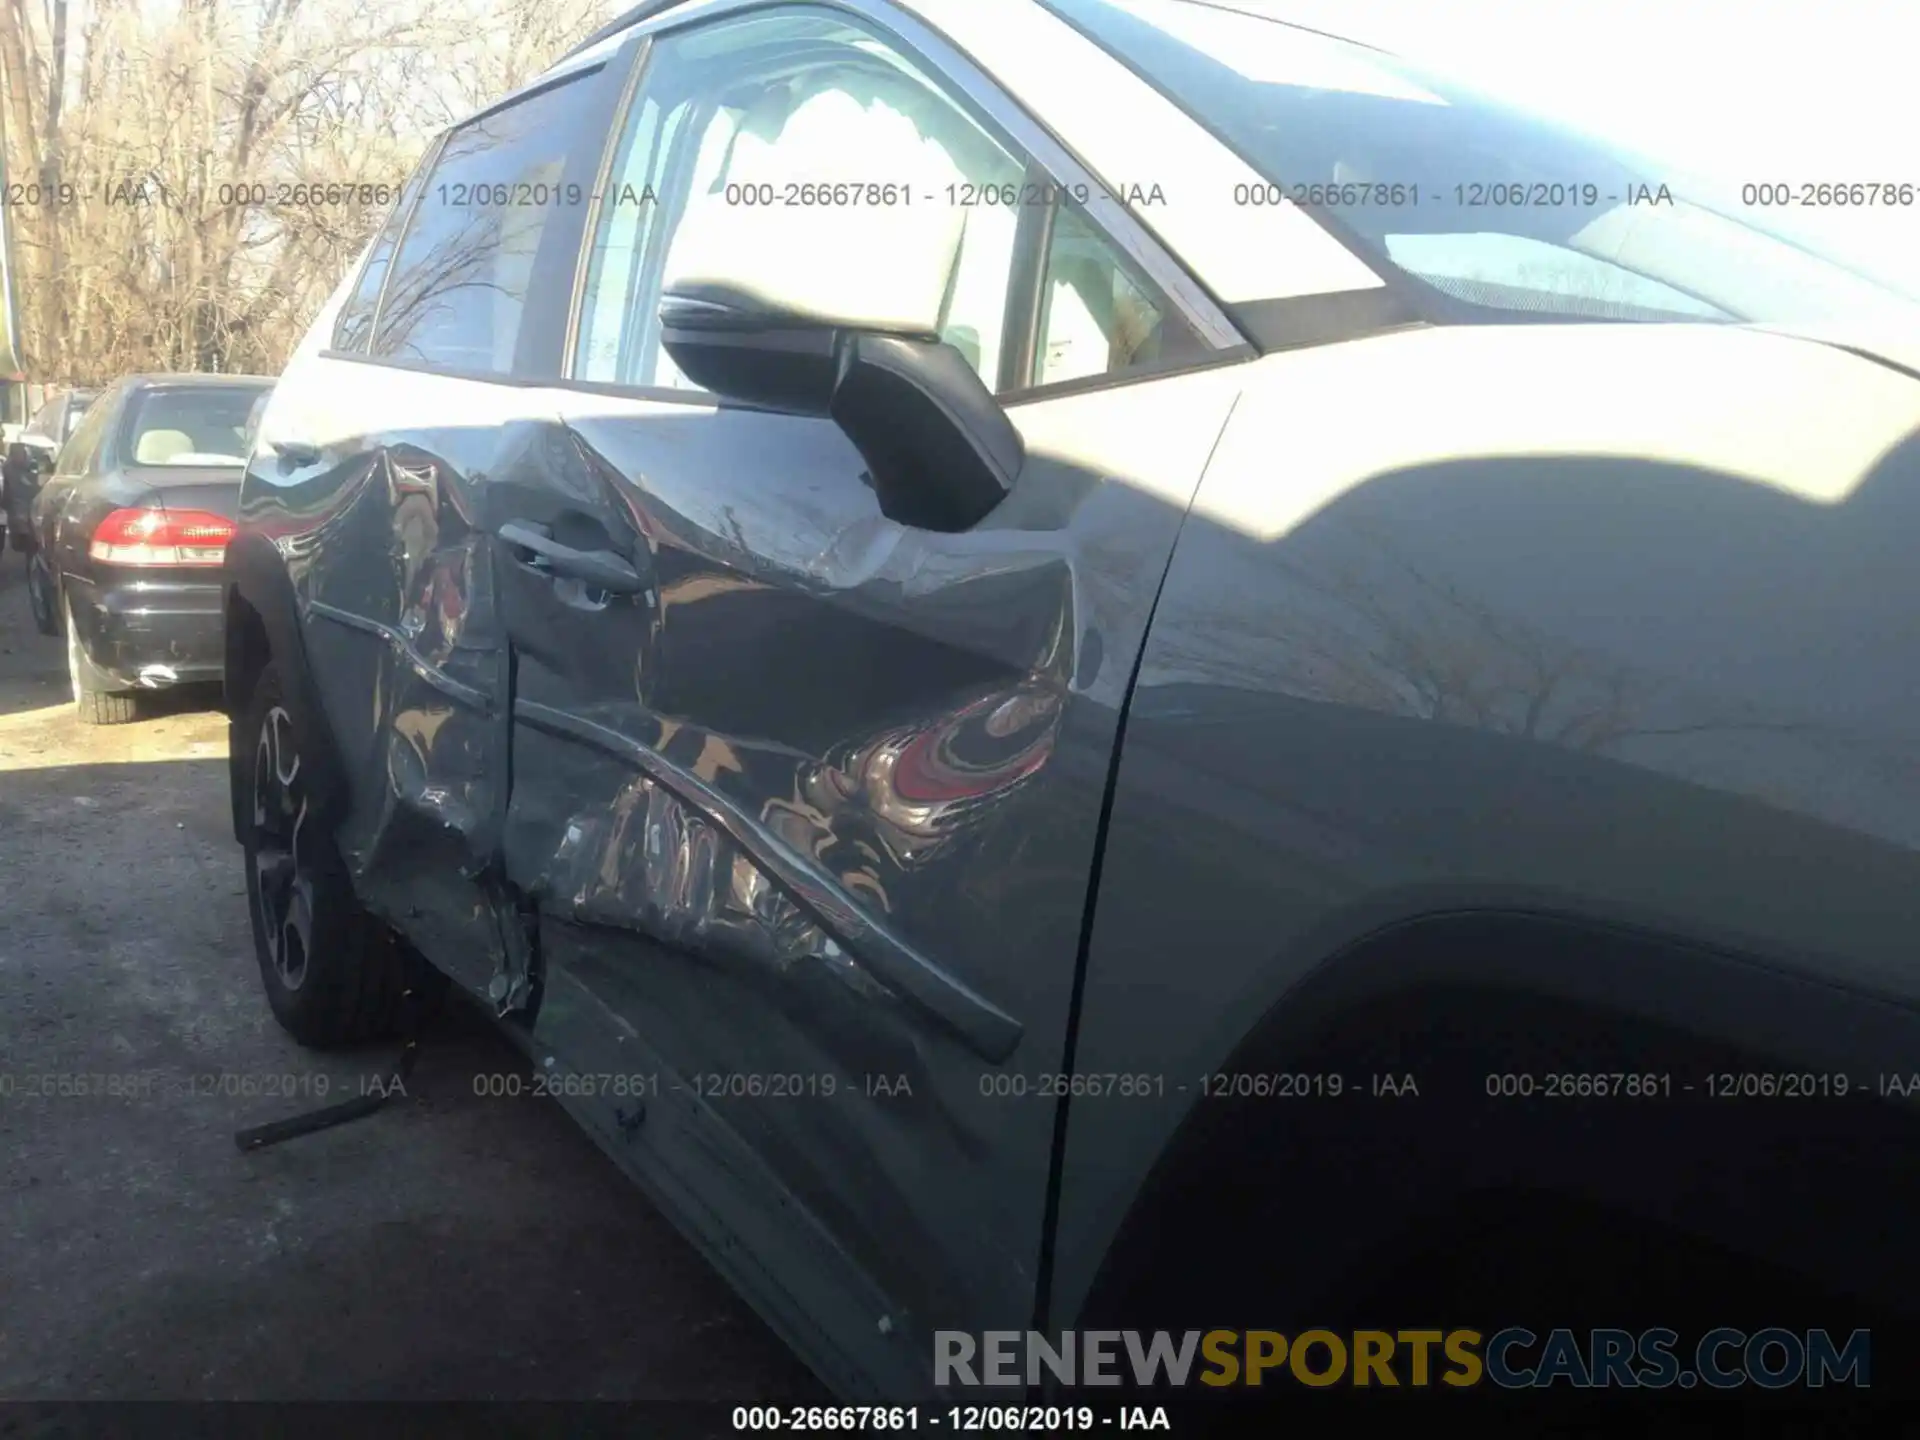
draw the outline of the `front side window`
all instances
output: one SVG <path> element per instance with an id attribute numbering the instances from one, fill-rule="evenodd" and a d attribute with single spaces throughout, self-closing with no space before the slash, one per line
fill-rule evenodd
<path id="1" fill-rule="evenodd" d="M 1397 273 L 1439 294 L 1498 315 L 1657 321 L 1739 321 L 1786 325 L 1855 321 L 1878 325 L 1893 307 L 1920 323 L 1920 296 L 1899 292 L 1802 243 L 1709 205 L 1706 185 L 1627 149 L 1524 111 L 1388 55 L 1252 13 L 1270 0 L 1214 5 L 1178 0 L 1042 0 L 1179 104 L 1267 179 L 1233 198 L 1241 206 L 1306 204 L 1382 273 Z"/>
<path id="2" fill-rule="evenodd" d="M 80 424 L 93 402 L 93 396 L 77 394 L 70 397 L 64 420 L 64 427 L 58 439 L 63 442 L 73 434 Z"/>
<path id="3" fill-rule="evenodd" d="M 568 78 L 453 130 L 446 139 L 410 218 L 380 304 L 372 355 L 485 374 L 513 373 L 543 240 L 550 240 L 555 254 L 568 248 L 566 234 L 586 203 L 579 182 L 567 178 L 571 154 L 589 142 L 596 156 L 603 131 L 593 126 L 596 70 Z"/>
<path id="4" fill-rule="evenodd" d="M 660 348 L 657 314 L 661 294 L 678 276 L 728 244 L 728 232 L 743 207 L 811 207 L 797 245 L 872 246 L 876 211 L 883 210 L 887 244 L 873 246 L 872 264 L 883 267 L 905 247 L 953 245 L 955 209 L 963 207 L 941 335 L 961 350 L 991 388 L 1001 385 L 1001 351 L 1018 209 L 972 202 L 1018 188 L 1025 164 L 888 42 L 842 16 L 795 9 L 672 32 L 656 39 L 601 206 L 575 363 L 576 379 L 695 390 Z"/>
<path id="5" fill-rule="evenodd" d="M 1081 221 L 1076 242 L 1061 241 L 1061 281 L 1074 296 L 1087 285 L 1092 326 L 1143 326 L 1140 336 L 1080 331 L 1072 363 L 1057 363 L 1045 379 L 1007 369 L 1009 302 L 1028 170 L 1026 161 L 890 41 L 845 16 L 796 7 L 667 33 L 656 39 L 605 190 L 589 263 L 572 375 L 583 381 L 694 390 L 659 345 L 658 309 L 663 292 L 679 276 L 726 250 L 744 207 L 769 207 L 792 220 L 796 248 L 843 247 L 880 270 L 915 246 L 954 248 L 934 251 L 950 276 L 938 331 L 997 393 L 1142 363 L 1153 353 L 1157 307 L 1133 281 L 1116 281 L 1120 263 L 1112 246 Z M 1058 338 L 1064 354 L 1070 325 L 1062 318 Z"/>
<path id="6" fill-rule="evenodd" d="M 261 387 L 195 386 L 145 389 L 132 396 L 121 438 L 121 452 L 127 464 L 138 466 L 244 466 L 249 447 L 247 432 L 250 412 L 262 393 Z"/>

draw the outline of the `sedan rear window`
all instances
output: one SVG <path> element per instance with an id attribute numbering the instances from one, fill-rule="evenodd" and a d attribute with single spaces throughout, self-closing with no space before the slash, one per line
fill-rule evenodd
<path id="1" fill-rule="evenodd" d="M 199 386 L 145 389 L 132 396 L 121 449 L 127 464 L 138 466 L 242 466 L 246 463 L 248 417 L 263 391 L 258 387 Z"/>

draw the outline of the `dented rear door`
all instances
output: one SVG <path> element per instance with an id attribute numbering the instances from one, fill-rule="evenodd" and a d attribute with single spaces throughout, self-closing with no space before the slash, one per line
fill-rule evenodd
<path id="1" fill-rule="evenodd" d="M 566 442 L 555 393 L 542 387 L 561 372 L 565 303 L 591 181 L 627 71 L 625 41 L 577 56 L 570 70 L 542 80 L 448 131 L 395 216 L 391 263 L 377 245 L 355 295 L 372 322 L 341 320 L 323 347 L 299 356 L 271 411 L 276 459 L 263 469 L 259 525 L 274 533 L 308 618 L 307 648 L 352 794 L 337 835 L 361 896 L 460 982 L 509 1013 L 530 1002 L 531 940 L 519 901 L 503 883 L 498 849 L 510 782 L 511 653 L 500 610 L 497 530 L 527 475 L 552 473 L 551 449 Z"/>
<path id="2" fill-rule="evenodd" d="M 288 568 L 309 615 L 306 650 L 353 795 L 337 837 L 365 903 L 400 927 L 437 965 L 479 995 L 513 969 L 511 908 L 497 882 L 497 851 L 508 773 L 508 650 L 497 607 L 486 493 L 492 477 L 510 473 L 558 427 L 550 396 L 520 387 L 328 359 L 307 394 L 341 418 L 305 415 L 298 430 L 331 440 L 320 463 L 281 466 L 275 495 L 286 507 Z"/>

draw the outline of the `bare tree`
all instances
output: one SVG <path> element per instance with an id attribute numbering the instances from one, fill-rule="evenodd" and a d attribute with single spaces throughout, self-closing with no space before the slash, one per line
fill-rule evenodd
<path id="1" fill-rule="evenodd" d="M 606 18 L 601 0 L 456 0 L 452 7 L 373 0 L 177 0 L 171 11 L 138 0 L 0 0 L 0 51 L 10 175 L 31 178 L 12 210 L 24 350 L 36 379 L 101 382 L 128 371 L 183 369 L 277 371 L 313 315 L 383 217 L 434 135 L 466 111 L 523 83 Z"/>
<path id="2" fill-rule="evenodd" d="M 509 0 L 488 7 L 488 12 L 478 26 L 460 15 L 447 16 L 444 43 L 434 54 L 435 67 L 444 77 L 444 83 L 433 89 L 442 106 L 438 123 L 442 127 L 526 84 L 563 53 L 607 22 L 618 7 L 606 0 Z"/>
<path id="3" fill-rule="evenodd" d="M 1538 628 L 1509 610 L 1486 603 L 1456 577 L 1437 574 L 1381 528 L 1347 520 L 1287 558 L 1263 557 L 1251 567 L 1257 584 L 1284 577 L 1284 599 L 1270 606 L 1246 607 L 1223 585 L 1206 627 L 1196 627 L 1182 639 L 1194 651 L 1180 660 L 1207 668 L 1210 656 L 1239 654 L 1250 647 L 1284 664 L 1295 693 L 1313 699 L 1532 739 L 1580 751 L 1608 754 L 1629 741 L 1700 734 L 1805 735 L 1809 727 L 1693 693 L 1681 679 L 1636 667 L 1599 648 L 1574 644 Z"/>

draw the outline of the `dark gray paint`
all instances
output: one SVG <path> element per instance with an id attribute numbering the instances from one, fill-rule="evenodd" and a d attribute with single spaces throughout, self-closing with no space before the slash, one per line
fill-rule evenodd
<path id="1" fill-rule="evenodd" d="M 1911 524 L 1913 445 L 1904 439 L 1848 503 L 1823 512 L 1717 475 L 1703 458 L 1754 424 L 1706 402 L 1728 374 L 1702 367 L 1666 456 L 1540 451 L 1521 463 L 1454 451 L 1442 417 L 1476 405 L 1488 436 L 1525 422 L 1552 442 L 1554 423 L 1496 387 L 1546 367 L 1515 338 L 1469 343 L 1441 334 L 1380 337 L 1357 366 L 1327 350 L 1011 408 L 1030 458 L 1006 504 L 967 534 L 912 532 L 880 516 L 849 443 L 826 421 L 303 355 L 267 428 L 316 445 L 313 458 L 255 461 L 244 499 L 249 556 L 270 541 L 292 584 L 240 581 L 271 635 L 297 623 L 345 792 L 343 842 L 363 895 L 468 987 L 491 995 L 573 1110 L 827 1379 L 852 1394 L 924 1389 L 930 1330 L 1070 1322 L 1146 1172 L 1177 1134 L 1191 1099 L 1073 1104 L 989 1096 L 982 1081 L 1075 1069 L 1194 1076 L 1225 1062 L 1279 996 L 1346 945 L 1393 922 L 1468 907 L 1544 910 L 1698 937 L 1911 1006 L 1913 699 Z M 1229 500 L 1307 483 L 1299 430 L 1379 431 L 1382 393 L 1399 397 L 1395 430 L 1429 461 L 1382 473 L 1357 462 L 1272 537 L 1236 529 Z M 1725 356 L 1770 343 L 1766 421 L 1814 435 L 1873 368 L 1818 370 L 1819 346 L 1729 335 Z M 1633 362 L 1576 336 L 1562 402 L 1582 445 L 1644 404 Z M 542 568 L 500 534 L 513 521 L 630 563 L 645 587 L 612 596 Z M 1134 662 L 1140 659 L 1087 954 L 1079 1030 L 1068 1029 L 1103 810 Z M 696 1076 L 786 1077 L 792 1095 L 702 1096 Z M 1605 998 L 1606 984 L 1543 969 L 1509 979 Z M 536 945 L 545 988 L 520 993 Z M 1280 414 L 1263 445 L 1233 442 Z"/>
<path id="2" fill-rule="evenodd" d="M 713 1250 L 824 1373 L 851 1388 L 897 1392 L 920 1384 L 930 1329 L 980 1321 L 1017 1327 L 1032 1313 L 1056 1107 L 1048 1099 L 984 1094 L 988 1076 L 1057 1072 L 1119 703 L 1179 514 L 1121 481 L 1039 454 L 994 519 L 962 536 L 911 531 L 881 517 L 850 447 L 828 421 L 683 405 L 568 397 L 556 422 L 544 392 L 471 382 L 500 427 L 382 431 L 306 467 L 261 463 L 247 490 L 247 530 L 274 536 L 306 619 L 303 641 L 350 794 L 340 838 L 364 899 L 478 994 L 513 969 L 512 933 L 522 903 L 536 907 L 546 989 L 526 1043 L 555 1076 L 592 1089 L 571 1107 Z M 623 554 L 650 583 L 639 596 L 596 595 L 497 539 L 513 520 L 547 526 L 573 546 Z M 394 411 L 434 410 L 440 379 L 388 371 L 379 380 Z M 712 1076 L 754 1075 L 798 1093 L 778 1097 L 698 1093 Z M 602 1076 L 657 1075 L 645 1113 Z M 1182 449 L 1190 489 L 1211 441 L 1203 431 Z M 1226 385 L 1207 381 L 1213 428 L 1224 418 Z M 322 362 L 361 380 L 375 368 Z"/>
<path id="3" fill-rule="evenodd" d="M 1470 974 L 1501 989 L 1564 996 L 1608 1014 L 1654 1017 L 1780 1060 L 1868 1075 L 1909 1072 L 1920 1043 L 1920 975 L 1911 940 L 1920 924 L 1920 629 L 1920 575 L 1908 551 L 1920 514 L 1920 384 L 1865 359 L 1747 334 L 1636 330 L 1412 336 L 1367 341 L 1343 364 L 1400 394 L 1415 346 L 1447 359 L 1426 376 L 1388 448 L 1448 457 L 1378 470 L 1321 443 L 1340 420 L 1308 412 L 1322 377 L 1313 358 L 1252 383 L 1182 532 L 1130 711 L 1090 955 L 1076 1067 L 1166 1075 L 1166 1097 L 1127 1108 L 1075 1106 L 1064 1173 L 1056 1313 L 1074 1313 L 1139 1185 L 1198 1100 L 1199 1082 L 1331 958 L 1397 925 L 1461 912 L 1551 916 L 1638 929 L 1743 958 L 1744 983 L 1686 972 L 1578 972 L 1564 947 L 1474 957 Z M 1785 1020 L 1758 1003 L 1762 971 L 1858 997 L 1851 1019 L 1837 1022 L 1813 1001 Z M 1307 492 L 1279 534 L 1233 523 L 1234 496 L 1282 496 Z M 1746 472 L 1759 451 L 1808 493 L 1772 488 Z M 1520 427 L 1567 440 L 1501 455 Z M 1888 1032 L 1869 1022 L 1880 999 L 1906 1020 Z M 1689 344 L 1702 345 L 1701 365 L 1668 363 Z M 1658 444 L 1624 438 L 1628 425 L 1663 432 Z M 1623 442 L 1594 444 L 1615 415 Z"/>
<path id="4" fill-rule="evenodd" d="M 582 400 L 567 415 L 580 464 L 505 502 L 518 513 L 630 554 L 654 585 L 639 601 L 594 597 L 523 564 L 502 580 L 502 609 L 516 658 L 513 788 L 506 841 L 507 879 L 537 900 L 551 991 L 534 1039 L 586 1074 L 658 1066 L 664 1082 L 692 1088 L 713 1075 L 796 1077 L 800 1090 L 830 1082 L 834 1096 L 663 1098 L 718 1145 L 737 1145 L 764 1166 L 771 1191 L 737 1203 L 792 1207 L 791 1244 L 817 1226 L 852 1324 L 898 1338 L 860 1363 L 912 1384 L 929 1329 L 985 1316 L 1013 1326 L 1032 1312 L 1054 1106 L 982 1093 L 997 1068 L 1035 1077 L 1058 1069 L 1119 693 L 1145 626 L 1153 576 L 1165 565 L 1178 516 L 1123 485 L 1041 457 L 1022 476 L 1023 502 L 965 535 L 913 531 L 882 518 L 850 446 L 827 421 L 688 406 Z M 652 1117 L 632 1145 L 652 1144 Z"/>

